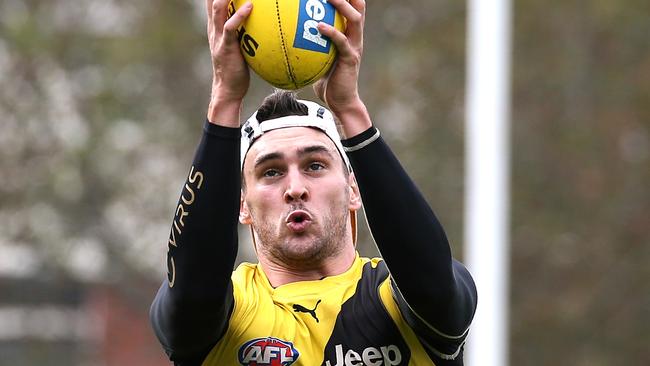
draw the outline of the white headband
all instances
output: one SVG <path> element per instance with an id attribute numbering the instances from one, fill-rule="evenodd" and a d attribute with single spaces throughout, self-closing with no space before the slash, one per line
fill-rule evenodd
<path id="1" fill-rule="evenodd" d="M 338 133 L 334 119 L 330 111 L 316 103 L 304 100 L 297 100 L 308 107 L 308 115 L 304 116 L 293 115 L 267 120 L 260 122 L 256 119 L 257 111 L 245 122 L 241 128 L 241 149 L 240 168 L 243 169 L 244 161 L 247 153 L 254 141 L 266 132 L 277 129 L 292 127 L 310 127 L 319 129 L 327 135 L 335 145 L 349 170 L 352 171 L 350 163 L 342 145 L 339 133 Z"/>

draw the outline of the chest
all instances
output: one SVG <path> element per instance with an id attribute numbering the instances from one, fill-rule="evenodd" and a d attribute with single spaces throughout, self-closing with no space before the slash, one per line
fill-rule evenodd
<path id="1" fill-rule="evenodd" d="M 227 359 L 234 365 L 261 366 L 299 365 L 312 366 L 409 365 L 410 350 L 393 319 L 386 310 L 375 288 L 359 285 L 351 289 L 326 291 L 313 294 L 286 298 L 263 295 L 254 296 L 254 301 L 249 301 L 234 313 L 227 333 L 217 346 L 219 357 L 223 360 Z"/>

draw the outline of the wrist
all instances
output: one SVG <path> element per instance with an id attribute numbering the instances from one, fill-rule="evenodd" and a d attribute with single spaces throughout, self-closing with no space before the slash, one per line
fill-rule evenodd
<path id="1" fill-rule="evenodd" d="M 243 98 L 225 96 L 222 94 L 213 90 L 213 93 L 208 108 L 207 118 L 210 123 L 216 124 L 224 127 L 239 128 L 240 126 L 240 114 L 243 102 Z"/>
<path id="2" fill-rule="evenodd" d="M 367 130 L 372 127 L 372 123 L 369 114 L 365 105 L 360 99 L 357 99 L 353 102 L 349 103 L 344 106 L 339 106 L 332 108 L 332 112 L 337 119 L 338 119 L 342 126 L 344 138 L 350 138 L 359 134 Z"/>

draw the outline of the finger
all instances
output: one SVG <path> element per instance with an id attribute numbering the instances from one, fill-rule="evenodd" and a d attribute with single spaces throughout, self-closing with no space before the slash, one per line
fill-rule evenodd
<path id="1" fill-rule="evenodd" d="M 355 9 L 365 18 L 366 7 L 366 3 L 365 0 L 349 0 L 350 5 Z"/>
<path id="2" fill-rule="evenodd" d="M 358 23 L 362 23 L 365 17 L 365 0 L 329 0 L 328 2 L 332 4 L 340 14 L 346 18 L 350 22 Z"/>
<path id="3" fill-rule="evenodd" d="M 223 31 L 223 27 L 225 22 L 228 17 L 228 12 L 229 0 L 213 0 L 211 6 L 211 11 L 212 17 L 210 20 L 212 25 L 218 34 L 221 34 Z"/>
<path id="4" fill-rule="evenodd" d="M 254 5 L 249 1 L 244 4 L 227 20 L 223 26 L 223 33 L 227 35 L 226 41 L 237 41 L 236 32 L 250 14 Z"/>
<path id="5" fill-rule="evenodd" d="M 340 56 L 345 57 L 353 52 L 353 50 L 351 46 L 347 36 L 334 27 L 326 23 L 321 22 L 316 26 L 321 34 L 331 39 L 337 48 Z"/>
<path id="6" fill-rule="evenodd" d="M 332 0 L 328 0 L 329 3 L 333 5 L 336 9 L 338 11 L 346 18 L 350 20 L 354 20 L 358 18 L 365 11 L 362 11 L 363 5 L 364 5 L 363 0 Z M 359 5 L 359 1 L 363 2 Z M 361 8 L 356 8 L 360 6 Z"/>
<path id="7" fill-rule="evenodd" d="M 358 37 L 362 38 L 363 34 L 363 30 L 365 22 L 366 4 L 365 0 L 350 0 L 350 3 L 360 16 L 358 19 L 355 19 L 350 26 L 350 33 L 348 33 L 348 37 Z M 348 19 L 350 23 L 350 19 L 348 18 Z"/>
<path id="8" fill-rule="evenodd" d="M 362 41 L 363 29 L 365 18 L 365 0 L 342 0 L 329 0 L 329 1 L 347 21 L 346 34 L 353 42 L 358 42 Z"/>

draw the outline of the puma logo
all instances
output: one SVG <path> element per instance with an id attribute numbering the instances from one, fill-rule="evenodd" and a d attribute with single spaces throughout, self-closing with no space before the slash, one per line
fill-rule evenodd
<path id="1" fill-rule="evenodd" d="M 302 305 L 296 304 L 293 305 L 293 311 L 295 312 L 299 312 L 308 313 L 315 319 L 317 323 L 319 323 L 319 319 L 316 315 L 316 309 L 320 303 L 322 301 L 319 299 L 316 304 L 313 310 L 305 308 Z"/>

